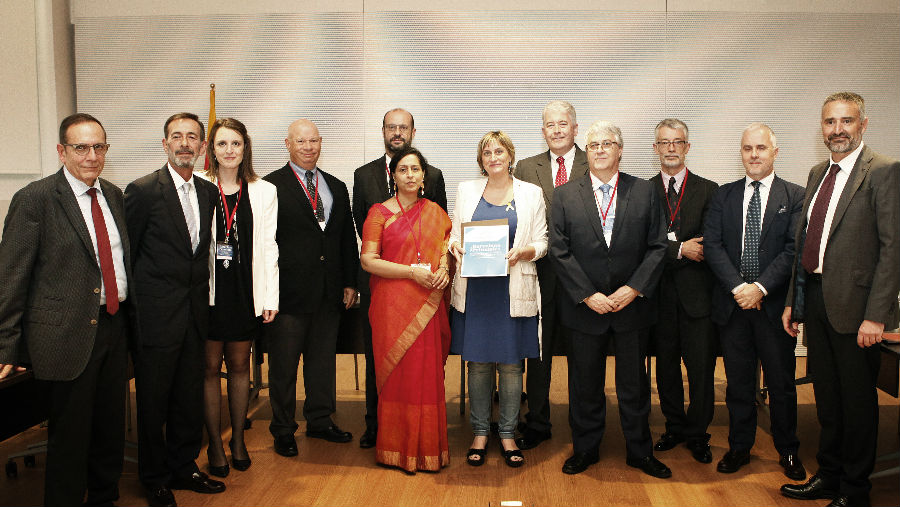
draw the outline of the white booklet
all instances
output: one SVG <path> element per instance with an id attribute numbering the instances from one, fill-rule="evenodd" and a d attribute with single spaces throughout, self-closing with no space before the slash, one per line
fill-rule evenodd
<path id="1" fill-rule="evenodd" d="M 462 259 L 461 277 L 484 277 L 507 276 L 509 271 L 506 256 L 509 249 L 509 230 L 508 219 L 501 219 L 467 222 L 462 224 L 462 245 L 465 252 Z"/>

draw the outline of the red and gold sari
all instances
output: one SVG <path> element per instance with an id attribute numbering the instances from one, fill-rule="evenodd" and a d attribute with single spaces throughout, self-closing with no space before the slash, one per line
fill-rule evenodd
<path id="1" fill-rule="evenodd" d="M 450 332 L 447 309 L 442 290 L 426 289 L 410 279 L 390 279 L 372 275 L 370 279 L 371 303 L 369 315 L 372 331 L 378 398 L 378 427 L 376 457 L 378 462 L 413 472 L 417 470 L 437 471 L 449 464 L 444 378 L 444 365 L 449 352 Z M 381 259 L 401 264 L 430 263 L 433 272 L 445 263 L 451 223 L 446 213 L 437 204 L 421 198 L 417 203 L 403 213 L 393 213 L 380 203 L 372 206 L 364 225 L 362 239 L 362 253 L 377 253 Z M 417 251 L 421 253 L 421 261 L 417 261 Z"/>

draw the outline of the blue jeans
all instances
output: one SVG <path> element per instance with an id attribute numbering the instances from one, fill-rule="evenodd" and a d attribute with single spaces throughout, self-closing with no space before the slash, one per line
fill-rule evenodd
<path id="1" fill-rule="evenodd" d="M 501 439 L 513 439 L 518 419 L 521 400 L 523 367 L 521 361 L 514 364 L 469 362 L 467 364 L 468 372 L 468 384 L 470 407 L 470 422 L 475 436 L 488 436 L 490 432 L 491 405 L 493 398 L 493 392 L 495 365 L 499 375 L 499 435 Z"/>

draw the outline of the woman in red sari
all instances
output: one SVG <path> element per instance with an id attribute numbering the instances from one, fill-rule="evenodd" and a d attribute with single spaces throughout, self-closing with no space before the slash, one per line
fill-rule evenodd
<path id="1" fill-rule="evenodd" d="M 389 165 L 396 191 L 394 197 L 371 207 L 363 229 L 361 259 L 362 267 L 371 274 L 370 285 L 372 296 L 369 316 L 373 332 L 373 345 L 378 393 L 378 427 L 376 459 L 381 464 L 400 468 L 411 474 L 417 470 L 438 471 L 449 463 L 444 382 L 444 365 L 449 351 L 450 331 L 444 293 L 449 281 L 446 252 L 451 226 L 450 219 L 439 205 L 420 197 L 427 161 L 417 149 L 409 147 L 394 155 Z"/>

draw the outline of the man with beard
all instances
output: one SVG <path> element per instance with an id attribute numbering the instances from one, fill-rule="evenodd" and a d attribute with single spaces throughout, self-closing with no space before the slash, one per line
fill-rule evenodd
<path id="1" fill-rule="evenodd" d="M 203 356 L 209 316 L 209 246 L 217 189 L 213 184 L 193 176 L 194 163 L 205 148 L 204 128 L 195 114 L 178 112 L 165 122 L 163 145 L 169 162 L 160 169 L 129 184 L 125 191 L 126 222 L 131 245 L 137 308 L 137 349 L 134 354 L 139 438 L 139 477 L 147 492 L 150 507 L 177 505 L 171 489 L 188 489 L 201 493 L 218 493 L 224 491 L 225 485 L 200 472 L 195 462 L 202 444 L 203 418 Z"/>
<path id="2" fill-rule="evenodd" d="M 384 115 L 382 131 L 386 154 L 356 169 L 354 173 L 353 202 L 353 215 L 356 225 L 357 234 L 361 237 L 364 223 L 371 206 L 385 201 L 394 195 L 395 190 L 388 166 L 394 154 L 404 149 L 412 143 L 416 131 L 413 116 L 406 110 L 398 108 L 389 111 Z M 368 319 L 371 297 L 369 286 L 369 274 L 360 268 L 358 275 L 358 280 L 360 291 L 360 313 L 363 317 L 363 335 L 366 364 L 366 429 L 360 440 L 360 448 L 370 448 L 376 446 L 377 430 L 377 393 L 372 345 L 372 330 Z M 446 211 L 447 201 L 443 177 L 440 170 L 429 165 L 426 170 L 424 185 L 424 197 L 438 204 Z"/>
<path id="3" fill-rule="evenodd" d="M 817 472 L 804 484 L 787 484 L 781 487 L 782 495 L 799 499 L 833 499 L 829 506 L 869 506 L 870 476 L 875 462 L 879 411 L 876 387 L 880 362 L 878 343 L 882 341 L 884 330 L 898 326 L 898 294 L 900 287 L 900 162 L 875 152 L 861 141 L 868 124 L 863 97 L 853 92 L 840 92 L 827 97 L 822 107 L 821 124 L 824 142 L 831 153 L 830 159 L 813 167 L 809 174 L 802 214 L 797 229 L 797 243 L 800 247 L 782 317 L 782 324 L 789 334 L 797 336 L 799 322 L 803 322 L 808 352 L 808 367 L 814 388 L 818 418 L 821 426 Z"/>

